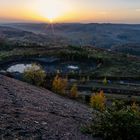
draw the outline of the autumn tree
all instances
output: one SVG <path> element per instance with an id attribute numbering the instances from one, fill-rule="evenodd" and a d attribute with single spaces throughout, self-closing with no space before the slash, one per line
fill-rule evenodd
<path id="1" fill-rule="evenodd" d="M 131 110 L 135 112 L 138 111 L 139 111 L 139 106 L 140 105 L 136 104 L 136 102 L 133 102 L 131 106 Z"/>
<path id="2" fill-rule="evenodd" d="M 56 93 L 63 94 L 64 96 L 67 86 L 67 78 L 62 78 L 58 75 L 57 74 L 53 81 L 52 86 L 53 91 L 58 92 Z"/>
<path id="3" fill-rule="evenodd" d="M 92 95 L 90 99 L 90 103 L 91 107 L 92 107 L 98 110 L 103 111 L 105 108 L 106 98 L 103 91 L 100 91 L 100 92 Z"/>
<path id="4" fill-rule="evenodd" d="M 73 84 L 73 86 L 71 88 L 70 93 L 70 97 L 73 98 L 77 98 L 78 96 L 78 91 L 77 84 Z"/>

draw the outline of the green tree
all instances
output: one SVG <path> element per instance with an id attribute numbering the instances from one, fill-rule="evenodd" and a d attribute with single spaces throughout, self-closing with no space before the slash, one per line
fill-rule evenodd
<path id="1" fill-rule="evenodd" d="M 107 78 L 105 77 L 103 81 L 103 84 L 106 85 L 108 84 Z"/>
<path id="2" fill-rule="evenodd" d="M 42 86 L 43 85 L 45 81 L 46 75 L 45 71 L 41 68 L 42 67 L 36 64 L 32 64 L 32 66 L 28 68 L 24 71 L 23 76 L 25 80 L 26 81 L 34 85 L 38 86 Z"/>

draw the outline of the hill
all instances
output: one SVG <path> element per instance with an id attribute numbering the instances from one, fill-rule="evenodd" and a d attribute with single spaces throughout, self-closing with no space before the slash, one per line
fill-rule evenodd
<path id="1" fill-rule="evenodd" d="M 113 47 L 118 48 L 117 51 L 120 50 L 120 52 L 125 52 L 125 47 L 127 53 L 127 46 L 131 47 L 132 49 L 136 43 L 138 47 L 134 49 L 136 50 L 132 54 L 136 55 L 135 54 L 140 47 L 140 38 L 139 40 L 140 32 L 140 25 L 136 25 L 120 24 L 102 24 L 92 23 L 88 24 L 72 23 L 58 24 L 56 23 L 52 25 L 48 24 L 40 23 L 41 24 L 29 23 L 17 23 L 13 24 L 6 24 L 0 27 L 0 32 L 9 39 L 18 41 L 22 42 L 22 43 L 26 41 L 27 42 L 41 44 L 51 44 L 55 44 L 60 43 L 58 44 L 74 45 L 87 46 L 85 45 L 95 46 L 100 48 L 104 48 L 113 50 L 117 50 Z M 130 44 L 135 44 L 133 45 L 128 45 Z M 131 55 L 131 50 L 129 52 Z M 4 33 L 3 29 L 5 29 Z"/>
<path id="2" fill-rule="evenodd" d="M 80 128 L 81 124 L 87 123 L 91 118 L 91 113 L 90 109 L 86 106 L 79 103 L 59 96 L 47 90 L 38 88 L 16 80 L 0 75 L 0 125 L 0 137 L 4 139 L 32 139 L 57 140 L 55 139 L 64 140 L 88 140 L 92 139 L 92 137 L 84 135 L 80 132 Z"/>

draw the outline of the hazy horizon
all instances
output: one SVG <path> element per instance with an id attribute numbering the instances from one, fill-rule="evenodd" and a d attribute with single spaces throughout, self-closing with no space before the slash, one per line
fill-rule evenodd
<path id="1" fill-rule="evenodd" d="M 140 23 L 123 23 L 117 22 L 119 23 L 115 22 L 55 22 L 52 24 L 112 24 L 116 25 L 114 24 L 119 25 L 140 25 Z M 10 22 L 6 22 L 2 21 L 4 22 L 0 22 L 0 25 L 13 24 L 51 24 L 49 22 L 45 22 L 33 21 L 16 21 L 18 22 L 14 21 L 12 22 L 8 21 Z"/>

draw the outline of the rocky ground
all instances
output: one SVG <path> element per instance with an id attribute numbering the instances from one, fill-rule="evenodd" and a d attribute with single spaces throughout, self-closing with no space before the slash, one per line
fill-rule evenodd
<path id="1" fill-rule="evenodd" d="M 64 98 L 51 92 L 47 90 L 38 88 L 16 80 L 0 75 L 0 139 L 7 140 L 92 140 L 93 138 L 89 135 L 85 135 L 81 133 L 80 128 L 82 124 L 88 123 L 92 116 L 91 109 L 84 105 L 72 100 Z"/>

